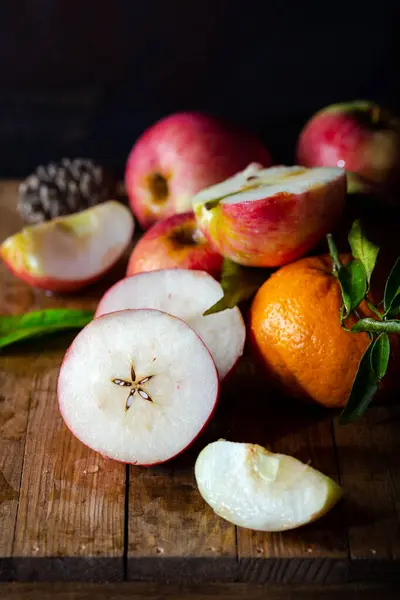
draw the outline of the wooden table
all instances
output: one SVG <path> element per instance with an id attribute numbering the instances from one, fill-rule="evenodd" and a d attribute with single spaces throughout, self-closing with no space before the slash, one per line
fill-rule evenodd
<path id="1" fill-rule="evenodd" d="M 71 338 L 70 334 L 9 348 L 0 354 L 0 581 L 32 581 L 151 582 L 231 584 L 238 581 L 237 594 L 249 584 L 260 584 L 296 586 L 301 584 L 328 585 L 400 582 L 400 431 L 399 424 L 400 408 L 392 400 L 371 409 L 365 418 L 353 425 L 339 427 L 333 413 L 296 404 L 259 385 L 249 359 L 244 359 L 236 376 L 226 386 L 215 418 L 202 439 L 180 458 L 164 466 L 149 468 L 130 467 L 105 459 L 84 446 L 66 429 L 57 408 L 56 385 L 59 367 Z M 292 454 L 343 483 L 346 497 L 328 516 L 311 525 L 291 532 L 266 534 L 240 529 L 217 517 L 203 501 L 196 488 L 193 472 L 194 459 L 202 445 L 219 437 L 265 444 L 275 451 Z M 0 313 L 17 313 L 48 307 L 95 307 L 101 293 L 119 274 L 114 272 L 109 280 L 76 296 L 55 297 L 24 285 L 1 266 Z M 16 212 L 16 182 L 0 182 L 0 241 L 22 226 Z M 14 589 L 10 583 L 3 591 Z"/>

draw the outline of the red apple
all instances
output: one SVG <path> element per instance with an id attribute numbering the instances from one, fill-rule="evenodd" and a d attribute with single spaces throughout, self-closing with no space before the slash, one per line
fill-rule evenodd
<path id="1" fill-rule="evenodd" d="M 126 167 L 125 182 L 132 209 L 142 228 L 146 229 L 162 218 L 190 210 L 192 196 L 200 190 L 223 180 L 244 168 L 253 161 L 269 166 L 271 162 L 269 153 L 259 140 L 250 134 L 216 119 L 199 113 L 187 113 L 174 114 L 161 120 L 151 127 L 138 139 L 129 156 Z"/>
<path id="2" fill-rule="evenodd" d="M 131 211 L 119 202 L 109 201 L 81 212 L 61 217 L 25 228 L 20 232 L 6 239 L 0 247 L 0 256 L 11 271 L 19 278 L 33 286 L 57 292 L 71 292 L 82 288 L 94 282 L 114 266 L 128 247 L 134 230 L 134 221 Z"/>
<path id="3" fill-rule="evenodd" d="M 261 169 L 251 164 L 246 170 L 223 182 L 200 192 L 193 199 L 194 210 L 198 224 L 217 249 L 223 256 L 243 265 L 251 266 L 270 267 L 279 266 L 297 259 L 308 251 L 333 227 L 343 208 L 346 192 L 346 177 L 343 169 L 333 168 L 324 168 L 308 169 L 296 166 Z"/>
<path id="4" fill-rule="evenodd" d="M 217 278 L 220 274 L 223 258 L 211 245 L 199 229 L 193 212 L 187 212 L 171 216 L 153 225 L 142 237 L 135 246 L 130 258 L 127 270 L 127 276 L 146 271 L 174 268 L 201 270 L 205 271 Z"/>
<path id="5" fill-rule="evenodd" d="M 343 168 L 348 172 L 349 191 L 379 190 L 388 193 L 400 185 L 400 121 L 376 104 L 368 101 L 355 101 L 357 102 L 335 104 L 321 110 L 306 124 L 300 135 L 297 148 L 297 163 L 308 167 L 323 166 L 333 166 Z"/>

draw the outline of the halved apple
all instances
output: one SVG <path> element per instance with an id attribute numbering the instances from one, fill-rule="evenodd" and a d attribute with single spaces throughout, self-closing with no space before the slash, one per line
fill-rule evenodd
<path id="1" fill-rule="evenodd" d="M 246 334 L 246 329 L 240 311 L 237 307 L 203 317 L 204 311 L 220 299 L 223 294 L 222 286 L 210 275 L 202 271 L 194 271 L 183 269 L 165 269 L 156 271 L 139 273 L 118 282 L 108 290 L 100 301 L 95 316 L 98 317 L 104 314 L 126 309 L 135 309 L 146 308 L 157 309 L 179 317 L 191 326 L 202 339 L 209 349 L 214 359 L 221 380 L 233 369 L 243 352 Z"/>
<path id="2" fill-rule="evenodd" d="M 212 415 L 219 395 L 219 383 L 216 368 L 210 353 L 198 335 L 182 320 L 157 310 L 125 310 L 96 318 L 78 334 L 67 353 L 61 367 L 58 383 L 59 406 L 66 424 L 83 443 L 107 457 L 134 464 L 149 465 L 164 462 L 183 451 L 200 433 Z"/>
<path id="3" fill-rule="evenodd" d="M 97 280 L 117 262 L 130 243 L 134 229 L 134 219 L 129 209 L 117 201 L 109 201 L 78 213 L 58 218 L 22 229 L 22 231 L 6 239 L 0 247 L 0 255 L 10 270 L 18 277 L 33 286 L 53 291 L 62 292 L 77 290 Z"/>
<path id="4" fill-rule="evenodd" d="M 326 514 L 338 501 L 342 495 L 342 488 L 331 479 L 309 466 L 290 456 L 271 453 L 261 446 L 245 443 L 237 443 L 221 440 L 210 444 L 200 453 L 195 466 L 195 474 L 200 493 L 217 514 L 227 520 L 241 527 L 268 532 L 292 529 L 308 523 Z"/>
<path id="5" fill-rule="evenodd" d="M 193 207 L 199 226 L 220 254 L 240 264 L 251 266 L 273 267 L 282 265 L 297 259 L 309 250 L 330 230 L 341 213 L 344 204 L 346 192 L 346 176 L 341 168 L 321 168 L 309 169 L 297 166 L 262 169 L 259 165 L 251 164 L 247 169 L 221 183 L 201 191 L 193 199 Z"/>

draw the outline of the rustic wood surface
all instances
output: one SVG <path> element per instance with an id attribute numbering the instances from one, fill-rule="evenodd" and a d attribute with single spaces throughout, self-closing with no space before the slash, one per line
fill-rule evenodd
<path id="1" fill-rule="evenodd" d="M 291 585 L 313 584 L 317 598 L 320 584 L 352 584 L 372 580 L 385 584 L 400 581 L 400 516 L 399 409 L 394 402 L 377 405 L 357 424 L 340 428 L 329 412 L 296 404 L 258 386 L 254 366 L 244 358 L 235 376 L 226 384 L 216 416 L 203 437 L 181 457 L 164 466 L 149 469 L 126 466 L 105 460 L 81 444 L 66 428 L 57 410 L 56 385 L 59 366 L 72 337 L 68 332 L 54 338 L 17 345 L 0 352 L 0 581 L 110 581 L 137 580 L 148 582 L 223 582 L 238 597 L 249 597 L 247 584 L 270 584 L 269 598 L 295 598 Z M 278 534 L 264 534 L 236 528 L 216 516 L 197 493 L 193 473 L 194 459 L 203 445 L 219 437 L 259 443 L 309 462 L 344 485 L 345 499 L 324 519 L 295 531 Z M 29 288 L 0 266 L 0 313 L 15 314 L 46 307 L 94 308 L 102 292 L 123 273 L 123 264 L 102 283 L 74 296 L 56 296 Z M 59 588 L 8 584 L 0 589 L 0 597 L 7 598 L 18 592 L 23 597 L 46 598 L 46 590 L 56 590 L 60 598 L 101 598 L 103 588 L 87 587 Z M 16 182 L 0 182 L 0 242 L 22 226 L 16 212 Z M 174 590 L 163 596 L 152 585 L 147 592 L 139 586 L 134 592 L 140 597 L 174 597 Z M 285 583 L 288 591 L 286 597 L 274 586 Z M 120 587 L 117 597 L 128 597 L 127 587 Z M 296 592 L 296 598 L 308 597 L 306 592 Z M 358 597 L 358 586 L 350 597 Z M 362 598 L 373 598 L 367 590 Z M 239 582 L 233 589 L 228 582 Z"/>
<path id="2" fill-rule="evenodd" d="M 69 600 L 248 600 L 398 600 L 398 590 L 390 585 L 379 586 L 375 585 L 321 586 L 317 585 L 297 586 L 269 586 L 242 584 L 202 584 L 193 586 L 182 585 L 138 583 L 102 584 L 62 584 L 12 583 L 0 584 L 0 597 L 5 600 Z"/>

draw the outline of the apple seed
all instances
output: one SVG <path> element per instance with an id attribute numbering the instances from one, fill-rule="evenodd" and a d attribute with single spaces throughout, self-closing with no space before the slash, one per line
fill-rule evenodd
<path id="1" fill-rule="evenodd" d="M 119 378 L 113 378 L 111 382 L 121 387 L 133 387 L 130 392 L 126 401 L 125 408 L 125 412 L 129 409 L 133 402 L 133 398 L 136 392 L 144 399 L 153 402 L 151 398 L 147 392 L 139 386 L 143 385 L 151 379 L 153 375 L 146 376 L 138 381 L 136 381 L 136 375 L 135 370 L 133 364 L 131 367 L 131 381 L 124 380 Z"/>

